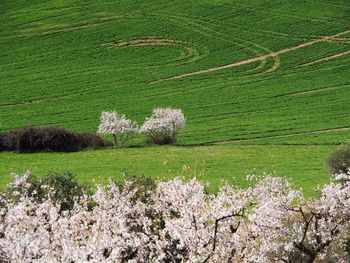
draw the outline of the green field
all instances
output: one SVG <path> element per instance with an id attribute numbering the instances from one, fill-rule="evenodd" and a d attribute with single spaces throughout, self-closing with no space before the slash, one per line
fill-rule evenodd
<path id="1" fill-rule="evenodd" d="M 314 188 L 325 183 L 329 180 L 324 168 L 324 158 L 333 150 L 335 146 L 309 146 L 305 147 L 295 146 L 239 146 L 224 145 L 218 146 L 185 147 L 167 146 L 147 147 L 141 150 L 138 148 L 108 149 L 65 154 L 66 153 L 44 153 L 30 154 L 0 153 L 0 157 L 3 161 L 0 172 L 7 175 L 11 172 L 23 173 L 26 168 L 37 175 L 47 174 L 48 170 L 71 170 L 75 172 L 81 182 L 89 184 L 96 183 L 105 183 L 108 178 L 118 179 L 123 178 L 123 174 L 144 175 L 163 180 L 179 175 L 188 178 L 195 177 L 209 184 L 209 191 L 215 191 L 225 182 L 243 187 L 247 186 L 245 179 L 247 174 L 256 174 L 271 173 L 275 175 L 289 177 L 297 188 L 302 188 L 307 196 L 316 196 Z M 3 187 L 8 182 L 10 177 L 6 177 L 0 186 Z"/>
<path id="2" fill-rule="evenodd" d="M 178 147 L 145 147 L 84 152 L 65 155 L 51 153 L 27 155 L 0 153 L 2 186 L 8 181 L 10 171 L 20 171 L 32 166 L 34 172 L 41 173 L 51 168 L 69 169 L 77 172 L 82 181 L 89 181 L 94 176 L 117 176 L 124 169 L 153 176 L 169 177 L 167 170 L 157 161 L 174 158 L 173 171 L 185 163 L 192 167 L 197 165 L 205 170 L 205 178 L 217 187 L 219 179 L 244 178 L 247 171 L 257 167 L 259 172 L 270 172 L 275 166 L 279 175 L 287 176 L 300 187 L 304 183 L 306 189 L 327 181 L 323 164 L 325 158 L 336 144 L 348 141 L 350 137 L 350 4 L 348 0 L 269 1 L 265 0 L 139 1 L 104 1 L 1 0 L 0 8 L 0 132 L 27 125 L 55 125 L 79 131 L 96 131 L 101 111 L 114 109 L 141 123 L 155 107 L 173 107 L 183 109 L 188 124 L 178 137 Z M 140 145 L 137 139 L 133 146 Z M 202 161 L 211 165 L 203 166 Z"/>

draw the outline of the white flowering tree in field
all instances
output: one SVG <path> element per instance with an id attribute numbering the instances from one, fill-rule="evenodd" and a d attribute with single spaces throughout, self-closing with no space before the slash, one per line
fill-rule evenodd
<path id="1" fill-rule="evenodd" d="M 147 134 L 151 143 L 162 144 L 169 144 L 175 142 L 177 133 L 183 128 L 185 127 L 185 118 L 183 113 L 181 109 L 163 108 L 157 108 L 153 110 L 151 117 L 146 119 L 140 130 L 143 133 Z"/>
<path id="2" fill-rule="evenodd" d="M 137 132 L 138 132 L 138 128 L 135 122 L 126 118 L 125 115 L 120 115 L 116 112 L 114 111 L 110 111 L 112 112 L 102 112 L 101 114 L 100 123 L 98 128 L 98 132 L 100 133 L 109 134 L 113 136 L 114 140 L 114 144 L 119 146 L 123 144 L 129 139 L 131 135 Z"/>
<path id="3" fill-rule="evenodd" d="M 267 176 L 261 178 L 247 189 L 239 189 L 228 186 L 222 187 L 217 194 L 206 194 L 203 185 L 195 179 L 186 182 L 179 178 L 166 182 L 158 182 L 154 190 L 148 193 L 149 198 L 145 200 L 137 199 L 136 189 L 132 187 L 132 182 L 126 182 L 122 188 L 111 181 L 107 186 L 100 186 L 93 195 L 86 194 L 78 200 L 71 210 L 61 211 L 59 203 L 53 201 L 51 197 L 55 189 L 49 188 L 47 196 L 36 198 L 36 193 L 30 191 L 31 185 L 27 176 L 14 178 L 11 195 L 0 192 L 0 260 L 11 259 L 11 262 L 239 262 L 245 263 L 264 262 L 349 262 L 349 252 L 346 247 L 350 226 L 350 183 L 338 183 L 334 181 L 322 188 L 320 198 L 305 200 L 300 191 L 294 190 L 286 179 Z"/>

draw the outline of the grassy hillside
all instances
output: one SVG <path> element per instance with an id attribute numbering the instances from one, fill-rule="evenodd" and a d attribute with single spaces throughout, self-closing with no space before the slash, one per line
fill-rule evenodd
<path id="1" fill-rule="evenodd" d="M 305 67 L 297 66 L 349 50 L 350 32 L 333 40 L 318 43 L 270 58 L 241 66 L 174 80 L 152 83 L 156 80 L 228 64 L 291 47 L 325 36 L 333 35 L 350 30 L 350 4 L 346 1 L 252 1 L 248 4 L 244 1 L 146 1 L 100 1 L 90 4 L 79 1 L 5 1 L 1 2 L 0 39 L 1 56 L 0 85 L 1 108 L 0 115 L 3 130 L 30 124 L 54 124 L 74 129 L 95 131 L 101 110 L 114 108 L 141 122 L 156 106 L 170 106 L 183 108 L 189 123 L 180 139 L 181 143 L 190 143 L 288 134 L 350 126 L 349 81 L 350 56 L 347 55 Z M 115 42 L 146 38 L 156 38 L 178 41 L 173 44 L 158 44 L 138 46 L 117 46 Z M 265 72 L 273 67 L 275 62 L 276 69 L 272 72 Z"/>
<path id="2" fill-rule="evenodd" d="M 202 143 L 222 143 L 239 139 L 241 144 L 291 145 L 298 144 L 304 152 L 304 145 L 334 144 L 346 141 L 350 138 L 350 3 L 346 0 L 287 1 L 247 0 L 159 1 L 76 1 L 46 1 L 2 0 L 0 4 L 0 130 L 6 130 L 31 124 L 44 125 L 52 124 L 80 131 L 96 131 L 101 110 L 116 109 L 141 123 L 154 107 L 168 106 L 182 108 L 187 118 L 187 126 L 179 137 L 178 143 L 182 145 L 194 145 Z M 26 166 L 11 154 L 3 153 L 0 158 L 18 161 L 17 167 Z M 282 159 L 290 160 L 289 152 L 284 149 Z M 43 160 L 51 160 L 52 155 L 43 155 Z M 286 163 L 286 169 L 292 172 L 291 163 Z M 148 150 L 138 149 L 145 155 Z"/>

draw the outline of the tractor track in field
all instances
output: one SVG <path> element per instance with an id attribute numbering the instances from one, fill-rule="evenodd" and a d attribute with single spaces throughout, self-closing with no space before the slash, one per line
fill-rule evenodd
<path id="1" fill-rule="evenodd" d="M 349 131 L 350 127 L 339 127 L 337 128 L 327 129 L 311 131 L 299 132 L 289 134 L 279 135 L 275 135 L 262 137 L 248 138 L 237 139 L 216 141 L 208 143 L 208 144 L 213 145 L 218 145 L 230 143 L 234 143 L 245 142 L 262 140 L 266 139 L 270 139 L 283 138 L 295 136 L 304 135 L 314 134 L 327 133 L 342 131 Z"/>
<path id="2" fill-rule="evenodd" d="M 146 37 L 144 38 L 127 40 L 123 40 L 114 42 L 114 45 L 118 47 L 133 46 L 144 46 L 163 45 L 173 45 L 180 44 L 183 42 L 182 41 L 171 39 L 164 38 L 150 37 Z"/>
<path id="3" fill-rule="evenodd" d="M 155 83 L 183 78 L 202 74 L 221 70 L 235 67 L 248 64 L 259 61 L 263 61 L 269 58 L 274 58 L 281 54 L 296 50 L 322 42 L 333 41 L 337 37 L 345 34 L 350 33 L 350 29 L 330 36 L 323 36 L 317 39 L 300 44 L 292 47 L 286 48 L 260 56 L 251 58 L 244 60 L 228 64 L 216 67 L 211 68 L 183 74 L 178 75 L 153 81 L 150 83 Z"/>
<path id="4" fill-rule="evenodd" d="M 296 68 L 306 67 L 309 66 L 320 63 L 324 61 L 326 61 L 343 56 L 350 54 L 350 50 L 347 51 L 339 53 L 329 56 L 313 61 L 297 66 Z"/>
<path id="5" fill-rule="evenodd" d="M 174 23 L 178 24 L 185 27 L 190 24 L 194 27 L 190 30 L 194 30 L 199 33 L 208 36 L 212 38 L 219 39 L 228 43 L 236 45 L 243 49 L 247 49 L 253 53 L 257 56 L 261 56 L 265 53 L 270 53 L 273 51 L 253 42 L 249 41 L 224 33 L 220 32 L 207 26 L 212 24 L 208 21 L 204 21 L 187 17 L 182 15 L 182 16 L 177 14 L 173 15 L 165 13 L 159 13 L 157 18 L 162 17 L 170 20 Z M 266 64 L 266 60 L 262 60 L 259 66 L 249 71 L 253 71 L 262 68 Z M 274 61 L 274 63 L 271 67 L 273 70 L 279 66 L 279 62 Z M 272 58 L 275 60 L 275 57 Z M 216 22 L 215 20 L 212 22 Z"/>
<path id="6" fill-rule="evenodd" d="M 321 87 L 317 89 L 306 90 L 302 91 L 293 92 L 284 94 L 277 95 L 272 97 L 272 98 L 285 97 L 304 96 L 302 95 L 318 93 L 327 91 L 334 90 L 345 87 L 349 87 L 350 85 L 350 84 L 341 84 L 343 85 L 331 86 Z"/>

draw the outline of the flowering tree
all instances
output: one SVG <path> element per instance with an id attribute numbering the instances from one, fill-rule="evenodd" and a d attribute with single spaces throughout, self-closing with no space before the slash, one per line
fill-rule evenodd
<path id="1" fill-rule="evenodd" d="M 60 210 L 60 203 L 52 200 L 55 189 L 47 186 L 47 196 L 42 199 L 35 198 L 36 192 L 30 192 L 29 174 L 22 177 L 15 176 L 12 185 L 12 195 L 0 193 L 0 257 L 17 262 L 335 262 L 348 262 L 350 258 L 344 247 L 350 227 L 350 184 L 333 182 L 323 187 L 320 198 L 306 201 L 300 191 L 294 190 L 285 179 L 268 176 L 262 178 L 247 189 L 238 189 L 227 186 L 222 187 L 217 194 L 205 194 L 204 186 L 195 179 L 186 182 L 179 178 L 166 182 L 158 182 L 154 191 L 150 192 L 148 200 L 135 199 L 136 189 L 131 182 L 126 182 L 122 188 L 111 182 L 106 186 L 100 186 L 93 195 L 83 194 L 71 210 Z"/>
<path id="2" fill-rule="evenodd" d="M 176 136 L 180 129 L 185 128 L 185 118 L 183 113 L 180 109 L 164 108 L 158 108 L 154 109 L 151 117 L 146 119 L 144 123 L 141 128 L 141 132 L 147 134 L 149 137 L 150 142 L 158 144 L 165 144 L 174 143 L 176 139 Z"/>
<path id="3" fill-rule="evenodd" d="M 125 115 L 118 115 L 118 113 L 114 111 L 110 112 L 102 112 L 101 115 L 100 124 L 98 128 L 98 132 L 101 133 L 110 134 L 113 136 L 115 145 L 121 145 L 125 143 L 130 137 L 133 133 L 137 132 L 138 130 L 137 126 L 135 122 L 126 118 Z"/>

